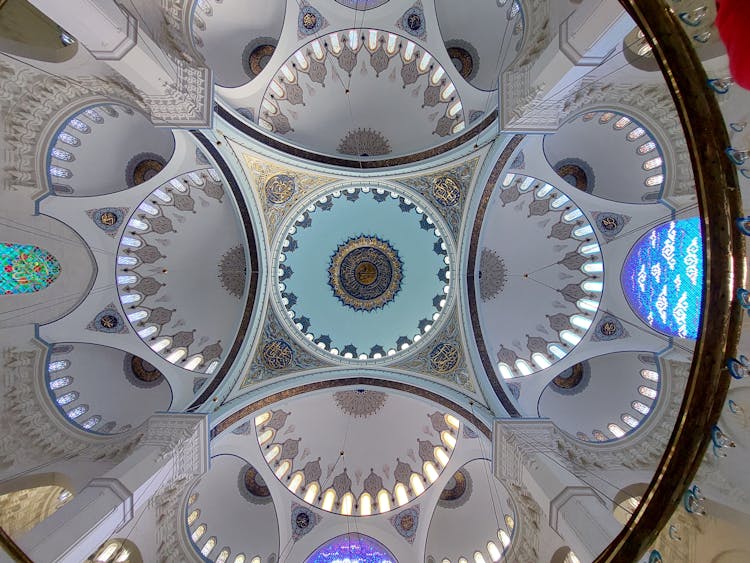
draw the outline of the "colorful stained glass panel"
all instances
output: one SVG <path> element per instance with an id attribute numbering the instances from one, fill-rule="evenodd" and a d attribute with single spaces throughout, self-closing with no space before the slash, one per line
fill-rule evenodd
<path id="1" fill-rule="evenodd" d="M 49 253 L 35 246 L 4 243 L 0 243 L 0 294 L 18 294 L 31 293 L 42 290 L 48 286 L 59 276 L 61 269 L 59 262 Z"/>
<path id="2" fill-rule="evenodd" d="M 703 243 L 699 217 L 663 223 L 638 241 L 628 255 L 621 276 L 623 289 L 630 305 L 639 317 L 655 330 L 667 335 L 693 339 L 697 338 L 702 301 L 703 272 Z"/>
<path id="3" fill-rule="evenodd" d="M 306 563 L 340 563 L 346 561 L 353 563 L 397 563 L 396 558 L 389 552 L 387 548 L 374 539 L 364 535 L 351 533 L 337 537 L 320 547 L 311 555 L 307 558 Z"/>

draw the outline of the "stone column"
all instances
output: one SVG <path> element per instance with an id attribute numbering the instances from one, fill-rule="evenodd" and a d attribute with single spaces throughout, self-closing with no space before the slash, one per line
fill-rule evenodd
<path id="1" fill-rule="evenodd" d="M 207 471 L 209 462 L 208 416 L 197 414 L 170 414 L 154 414 L 147 422 L 144 436 L 132 454 L 107 473 L 93 480 L 71 501 L 20 539 L 19 544 L 32 560 L 42 562 L 79 563 L 87 558 L 106 540 L 131 520 L 140 507 L 144 507 L 159 490 L 177 480 L 201 475 Z"/>
<path id="2" fill-rule="evenodd" d="M 135 16 L 112 0 L 30 0 L 33 4 L 69 33 L 97 59 L 106 62 L 130 84 L 135 88 L 155 125 L 188 128 L 203 128 L 211 126 L 212 118 L 213 84 L 210 69 L 191 66 L 181 58 L 168 55 L 141 29 Z"/>

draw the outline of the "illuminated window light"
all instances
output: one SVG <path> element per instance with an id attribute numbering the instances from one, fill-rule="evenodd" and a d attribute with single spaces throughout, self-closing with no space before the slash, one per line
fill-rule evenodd
<path id="1" fill-rule="evenodd" d="M 184 366 L 185 369 L 191 371 L 195 370 L 203 361 L 203 357 L 199 354 L 198 354 L 187 361 Z"/>
<path id="2" fill-rule="evenodd" d="M 264 457 L 268 463 L 271 463 L 281 452 L 281 447 L 278 445 L 273 445 L 266 453 Z"/>
<path id="3" fill-rule="evenodd" d="M 424 492 L 425 488 L 424 483 L 422 479 L 422 476 L 416 473 L 412 473 L 410 477 L 410 485 L 413 492 L 415 496 L 419 496 Z"/>
<path id="4" fill-rule="evenodd" d="M 287 460 L 285 460 L 276 468 L 274 472 L 278 479 L 282 479 L 288 472 L 291 468 L 291 463 Z"/>
<path id="5" fill-rule="evenodd" d="M 288 488 L 292 493 L 296 494 L 296 493 L 301 485 L 303 480 L 303 474 L 297 471 L 293 476 L 288 486 Z"/>
<path id="6" fill-rule="evenodd" d="M 271 412 L 267 411 L 255 417 L 254 421 L 256 426 L 260 426 L 269 420 L 270 420 L 271 416 Z"/>
<path id="7" fill-rule="evenodd" d="M 200 514 L 200 510 L 197 509 L 192 511 L 188 517 L 187 522 L 189 526 L 193 524 L 196 521 Z"/>
<path id="8" fill-rule="evenodd" d="M 620 438 L 624 436 L 626 433 L 619 425 L 612 423 L 608 425 L 608 429 L 616 438 Z"/>
<path id="9" fill-rule="evenodd" d="M 397 502 L 400 507 L 408 503 L 409 501 L 407 490 L 405 486 L 401 483 L 397 483 L 394 489 L 394 494 Z"/>
<path id="10" fill-rule="evenodd" d="M 628 133 L 627 138 L 628 141 L 634 141 L 644 136 L 646 132 L 645 131 L 642 127 L 636 127 L 638 128 L 634 129 Z"/>
<path id="11" fill-rule="evenodd" d="M 515 177 L 515 174 L 507 174 L 504 179 L 502 183 L 502 187 L 506 187 L 510 186 L 513 181 Z"/>
<path id="12" fill-rule="evenodd" d="M 378 494 L 378 506 L 380 513 L 384 513 L 390 511 L 391 507 L 390 502 L 390 495 L 386 490 L 381 490 Z"/>
<path id="13" fill-rule="evenodd" d="M 656 399 L 657 395 L 657 391 L 655 389 L 645 386 L 639 386 L 638 391 L 640 394 L 648 398 L 653 400 Z"/>
<path id="14" fill-rule="evenodd" d="M 98 562 L 108 562 L 116 553 L 120 546 L 120 542 L 114 542 L 109 544 L 96 556 L 95 561 Z"/>
<path id="15" fill-rule="evenodd" d="M 633 121 L 629 118 L 624 116 L 614 123 L 614 129 L 619 130 L 623 129 L 629 125 Z"/>
<path id="16" fill-rule="evenodd" d="M 230 555 L 230 553 L 229 549 L 223 549 L 215 561 L 215 563 L 226 563 Z"/>
<path id="17" fill-rule="evenodd" d="M 580 341 L 582 337 L 569 330 L 565 330 L 560 333 L 560 338 L 564 341 L 573 346 L 576 346 Z"/>
<path id="18" fill-rule="evenodd" d="M 215 537 L 211 537 L 206 542 L 201 550 L 201 554 L 206 557 L 208 557 L 215 547 L 216 543 L 216 539 Z"/>
<path id="19" fill-rule="evenodd" d="M 318 494 L 319 488 L 317 482 L 312 482 L 307 488 L 304 498 L 305 502 L 309 504 L 313 504 Z"/>
<path id="20" fill-rule="evenodd" d="M 573 235 L 576 237 L 584 237 L 589 235 L 593 233 L 593 228 L 589 225 L 585 225 L 578 228 L 573 231 Z"/>
<path id="21" fill-rule="evenodd" d="M 141 296 L 139 294 L 135 293 L 131 293 L 129 294 L 125 294 L 121 296 L 120 300 L 122 304 L 128 304 L 135 303 L 141 300 Z"/>
<path id="22" fill-rule="evenodd" d="M 552 365 L 549 359 L 543 354 L 539 352 L 532 354 L 532 361 L 541 369 L 545 369 Z"/>
<path id="23" fill-rule="evenodd" d="M 504 549 L 507 549 L 511 542 L 510 536 L 502 529 L 498 531 L 498 538 L 501 542 L 503 546 Z"/>
<path id="24" fill-rule="evenodd" d="M 204 534 L 206 530 L 206 524 L 202 524 L 192 533 L 191 538 L 193 542 L 197 542 Z"/>
<path id="25" fill-rule="evenodd" d="M 572 325 L 585 331 L 588 330 L 592 323 L 592 319 L 588 318 L 581 315 L 573 315 L 570 319 Z"/>
<path id="26" fill-rule="evenodd" d="M 578 308 L 584 311 L 595 313 L 598 310 L 599 304 L 598 302 L 590 299 L 582 299 L 577 302 Z"/>
<path id="27" fill-rule="evenodd" d="M 495 563 L 501 560 L 502 554 L 501 552 L 495 543 L 490 540 L 487 544 L 487 549 L 491 559 Z"/>
<path id="28" fill-rule="evenodd" d="M 648 369 L 642 369 L 640 372 L 641 376 L 648 381 L 657 382 L 659 381 L 659 375 L 656 371 Z"/>
<path id="29" fill-rule="evenodd" d="M 368 516 L 372 514 L 372 500 L 371 496 L 367 493 L 363 493 L 360 497 L 359 504 L 359 512 L 361 516 Z"/>
<path id="30" fill-rule="evenodd" d="M 522 359 L 518 359 L 515 363 L 516 368 L 522 375 L 527 376 L 533 373 L 532 369 L 526 361 Z"/>
<path id="31" fill-rule="evenodd" d="M 644 415 L 645 415 L 649 414 L 650 410 L 650 408 L 646 405 L 639 401 L 633 401 L 631 404 L 632 408 L 638 412 Z"/>
<path id="32" fill-rule="evenodd" d="M 664 179 L 664 175 L 662 174 L 657 174 L 646 179 L 645 184 L 647 187 L 651 187 L 658 186 L 662 184 L 663 184 Z"/>
<path id="33" fill-rule="evenodd" d="M 512 532 L 515 526 L 515 524 L 514 520 L 512 516 L 508 514 L 504 515 L 504 520 L 508 529 Z"/>
<path id="34" fill-rule="evenodd" d="M 567 354 L 567 352 L 561 347 L 556 344 L 553 344 L 548 346 L 549 351 L 555 356 L 559 359 L 560 359 L 564 358 Z"/>
<path id="35" fill-rule="evenodd" d="M 637 151 L 639 155 L 645 155 L 651 152 L 656 149 L 656 143 L 653 141 L 648 141 L 638 147 Z"/>
<path id="36" fill-rule="evenodd" d="M 125 563 L 129 558 L 130 554 L 129 550 L 123 548 L 123 549 L 120 550 L 119 554 L 115 560 L 114 559 L 114 563 Z"/>
<path id="37" fill-rule="evenodd" d="M 173 364 L 181 359 L 187 354 L 186 350 L 181 348 L 182 349 L 175 350 L 166 356 L 166 360 Z"/>
<path id="38" fill-rule="evenodd" d="M 455 430 L 458 430 L 460 425 L 459 419 L 458 419 L 454 416 L 450 414 L 446 414 L 444 417 L 445 422 L 452 428 Z"/>
<path id="39" fill-rule="evenodd" d="M 660 157 L 655 157 L 657 158 L 650 159 L 643 163 L 643 170 L 649 171 L 655 169 L 663 165 L 663 159 Z"/>
<path id="40" fill-rule="evenodd" d="M 456 444 L 456 440 L 455 436 L 448 431 L 442 431 L 440 435 L 441 439 L 445 446 L 451 450 L 455 448 Z"/>
<path id="41" fill-rule="evenodd" d="M 584 291 L 594 293 L 601 293 L 603 290 L 603 283 L 598 281 L 587 280 L 582 283 L 582 287 Z"/>
<path id="42" fill-rule="evenodd" d="M 639 423 L 638 419 L 637 419 L 631 415 L 627 414 L 623 414 L 622 416 L 621 414 L 621 419 L 624 423 L 632 428 L 638 427 Z"/>
<path id="43" fill-rule="evenodd" d="M 434 457 L 441 467 L 445 467 L 449 462 L 449 458 L 448 454 L 444 450 L 444 449 L 438 446 L 434 448 L 433 453 Z"/>
<path id="44" fill-rule="evenodd" d="M 591 274 L 603 273 L 603 262 L 590 262 L 583 265 L 582 270 L 584 273 Z"/>
<path id="45" fill-rule="evenodd" d="M 342 498 L 341 503 L 341 508 L 340 513 L 343 515 L 348 516 L 352 514 L 354 503 L 354 497 L 351 492 L 347 492 Z"/>
<path id="46" fill-rule="evenodd" d="M 434 483 L 439 476 L 439 474 L 436 468 L 432 462 L 428 461 L 423 464 L 423 471 L 427 478 L 430 483 Z"/>
<path id="47" fill-rule="evenodd" d="M 474 560 L 475 563 L 486 563 L 486 561 L 481 552 L 477 551 L 476 551 L 473 556 Z"/>
<path id="48" fill-rule="evenodd" d="M 334 489 L 330 488 L 324 493 L 321 507 L 322 509 L 329 512 L 332 511 L 333 506 L 336 499 L 336 494 Z"/>

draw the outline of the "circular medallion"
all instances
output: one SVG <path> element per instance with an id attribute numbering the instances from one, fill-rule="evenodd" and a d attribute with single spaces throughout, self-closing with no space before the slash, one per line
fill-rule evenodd
<path id="1" fill-rule="evenodd" d="M 578 363 L 554 378 L 552 381 L 553 385 L 562 390 L 569 390 L 578 386 L 582 381 L 584 377 L 584 367 L 583 363 Z"/>
<path id="2" fill-rule="evenodd" d="M 434 179 L 432 185 L 432 192 L 433 196 L 439 203 L 445 207 L 452 207 L 459 203 L 461 198 L 461 188 L 456 180 L 447 176 Z"/>
<path id="3" fill-rule="evenodd" d="M 128 163 L 126 167 L 126 181 L 128 186 L 131 187 L 144 183 L 158 174 L 165 166 L 166 162 L 159 154 L 151 153 L 141 153 L 134 156 Z"/>
<path id="4" fill-rule="evenodd" d="M 454 370 L 458 364 L 459 356 L 459 351 L 455 346 L 449 343 L 440 343 L 431 350 L 430 355 L 430 360 L 431 366 L 437 373 L 447 373 Z"/>
<path id="5" fill-rule="evenodd" d="M 247 492 L 254 496 L 263 498 L 270 497 L 270 491 L 264 480 L 255 467 L 249 466 L 245 472 L 243 478 L 244 486 Z"/>
<path id="6" fill-rule="evenodd" d="M 614 321 L 606 321 L 601 324 L 599 331 L 602 335 L 607 337 L 615 335 L 618 328 Z"/>
<path id="7" fill-rule="evenodd" d="M 162 373 L 152 365 L 139 357 L 135 356 L 131 356 L 131 368 L 135 377 L 144 382 L 149 383 L 162 379 Z"/>
<path id="8" fill-rule="evenodd" d="M 286 368 L 291 364 L 293 357 L 293 352 L 291 347 L 285 340 L 277 339 L 269 342 L 265 344 L 262 350 L 262 359 L 265 366 L 270 369 L 274 370 L 278 370 Z"/>
<path id="9" fill-rule="evenodd" d="M 599 218 L 599 222 L 600 226 L 603 231 L 611 232 L 617 229 L 619 223 L 616 217 L 611 215 L 605 215 Z"/>
<path id="10" fill-rule="evenodd" d="M 111 211 L 105 211 L 99 216 L 99 220 L 104 226 L 109 227 L 115 226 L 119 221 L 120 219 L 116 213 Z"/>
<path id="11" fill-rule="evenodd" d="M 251 72 L 256 76 L 261 73 L 270 60 L 275 50 L 275 45 L 266 44 L 265 45 L 261 45 L 252 50 L 249 56 L 248 63 Z"/>
<path id="12" fill-rule="evenodd" d="M 455 501 L 460 499 L 467 492 L 467 479 L 465 474 L 459 470 L 450 478 L 440 495 L 440 501 Z"/>
<path id="13" fill-rule="evenodd" d="M 350 239 L 338 247 L 331 260 L 329 270 L 329 283 L 335 295 L 343 304 L 356 310 L 369 311 L 383 307 L 392 301 L 400 289 L 403 276 L 401 261 L 397 252 L 389 243 L 376 237 L 360 236 Z"/>
<path id="14" fill-rule="evenodd" d="M 306 29 L 310 30 L 314 28 L 317 22 L 317 16 L 313 13 L 309 12 L 304 14 L 302 19 L 303 25 Z"/>
<path id="15" fill-rule="evenodd" d="M 295 522 L 296 526 L 303 529 L 309 527 L 310 519 L 309 514 L 303 512 L 296 515 Z"/>
<path id="16" fill-rule="evenodd" d="M 461 76 L 467 80 L 473 75 L 474 68 L 474 63 L 470 53 L 465 48 L 453 46 L 447 49 L 451 61 L 459 72 Z"/>
<path id="17" fill-rule="evenodd" d="M 417 31 L 421 28 L 422 24 L 422 19 L 420 13 L 410 13 L 407 18 L 407 26 L 413 31 Z"/>
<path id="18" fill-rule="evenodd" d="M 105 314 L 100 317 L 99 321 L 100 325 L 103 329 L 107 329 L 109 330 L 117 328 L 119 324 L 119 320 L 116 315 L 110 314 Z"/>
<path id="19" fill-rule="evenodd" d="M 288 202 L 296 191 L 295 180 L 293 176 L 283 175 L 276 175 L 268 179 L 265 186 L 265 191 L 266 197 L 269 203 L 278 205 Z"/>

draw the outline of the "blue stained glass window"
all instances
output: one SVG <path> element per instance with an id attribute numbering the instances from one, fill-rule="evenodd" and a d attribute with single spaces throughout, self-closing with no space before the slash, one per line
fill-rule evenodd
<path id="1" fill-rule="evenodd" d="M 352 563 L 397 563 L 396 559 L 387 548 L 371 537 L 360 534 L 351 533 L 336 537 L 320 547 L 306 559 L 306 563 L 341 563 L 345 561 Z"/>
<path id="2" fill-rule="evenodd" d="M 663 223 L 636 242 L 626 259 L 621 278 L 623 289 L 630 305 L 639 317 L 655 330 L 667 335 L 693 339 L 697 338 L 702 301 L 703 283 L 703 242 L 699 217 Z"/>

